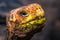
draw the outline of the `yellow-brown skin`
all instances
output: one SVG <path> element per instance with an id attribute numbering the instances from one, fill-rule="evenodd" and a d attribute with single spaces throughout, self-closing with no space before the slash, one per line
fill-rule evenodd
<path id="1" fill-rule="evenodd" d="M 7 16 L 7 26 L 8 26 L 9 35 L 8 36 L 12 36 L 13 34 L 10 33 L 14 33 L 15 26 L 16 27 L 16 29 L 21 29 L 22 30 L 23 29 L 23 31 L 20 31 L 20 34 L 19 31 L 16 31 L 18 33 L 14 35 L 18 35 L 19 37 L 23 37 L 23 36 L 20 36 L 24 34 L 26 36 L 26 33 L 30 32 L 33 29 L 27 31 L 27 30 L 24 30 L 23 28 L 25 28 L 26 26 L 30 26 L 30 24 L 29 23 L 31 23 L 31 25 L 35 25 L 35 24 L 44 24 L 44 21 L 45 21 L 45 17 L 42 16 L 45 16 L 45 14 L 44 14 L 44 10 L 42 9 L 41 5 L 37 4 L 37 3 L 30 4 L 26 6 L 25 6 L 18 8 L 11 11 L 10 11 L 10 14 L 8 14 L 8 16 Z M 20 12 L 23 12 L 23 11 L 27 13 L 25 16 L 24 15 L 22 16 L 22 15 L 20 15 Z M 16 21 L 18 21 L 18 23 L 17 24 L 20 24 L 16 27 Z M 37 28 L 37 25 L 35 29 Z M 13 17 L 12 19 L 11 17 Z M 41 17 L 43 17 L 42 19 Z M 12 15 L 14 15 L 12 16 Z M 8 18 L 8 17 L 10 17 Z M 38 17 L 38 19 L 37 18 Z M 35 19 L 33 20 L 33 19 Z M 9 38 L 10 39 L 10 37 Z M 32 20 L 32 21 L 31 21 Z M 35 26 L 34 26 L 35 27 Z"/>

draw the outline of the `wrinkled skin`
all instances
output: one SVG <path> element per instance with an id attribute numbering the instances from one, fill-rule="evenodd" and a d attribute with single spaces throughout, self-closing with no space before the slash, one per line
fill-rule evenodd
<path id="1" fill-rule="evenodd" d="M 32 30 L 33 31 L 37 29 L 38 27 L 41 28 L 38 26 L 46 24 L 45 23 L 45 16 L 44 11 L 41 6 L 42 5 L 40 5 L 36 3 L 32 3 L 34 4 L 30 4 L 26 6 L 25 6 L 15 9 L 14 8 L 11 12 L 10 10 L 10 14 L 7 15 L 7 19 L 6 22 L 7 20 L 8 32 L 8 40 L 13 40 L 11 39 L 13 35 L 17 36 L 21 38 L 26 37 L 29 32 L 30 34 Z M 16 39 L 15 38 L 15 40 L 16 40 Z"/>

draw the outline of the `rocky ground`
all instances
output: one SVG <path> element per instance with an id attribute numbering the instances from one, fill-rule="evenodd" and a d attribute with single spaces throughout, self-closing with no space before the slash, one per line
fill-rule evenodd
<path id="1" fill-rule="evenodd" d="M 7 30 L 6 26 L 1 26 L 0 24 L 0 40 L 6 40 L 7 38 L 7 33 L 6 28 Z"/>

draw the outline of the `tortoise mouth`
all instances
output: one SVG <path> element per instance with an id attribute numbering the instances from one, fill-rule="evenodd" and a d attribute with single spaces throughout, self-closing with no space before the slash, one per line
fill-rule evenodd
<path id="1" fill-rule="evenodd" d="M 15 35 L 19 36 L 20 37 L 24 37 L 30 32 L 36 29 L 42 24 L 44 24 L 45 18 L 40 16 L 38 17 L 37 17 L 25 23 L 19 24 L 20 25 L 16 26 L 14 32 L 15 30 Z"/>

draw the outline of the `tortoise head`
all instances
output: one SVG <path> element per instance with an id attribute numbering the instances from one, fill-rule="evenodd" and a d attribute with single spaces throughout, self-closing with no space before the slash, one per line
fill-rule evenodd
<path id="1" fill-rule="evenodd" d="M 10 13 L 7 17 L 7 23 L 9 32 L 11 32 L 20 37 L 24 37 L 30 32 L 34 30 L 35 30 L 41 26 L 39 25 L 44 25 L 45 23 L 45 16 L 44 11 L 41 6 L 42 5 L 40 5 L 36 3 L 32 3 L 34 4 L 30 4 L 26 6 L 20 7 L 11 11 L 10 12 Z"/>

